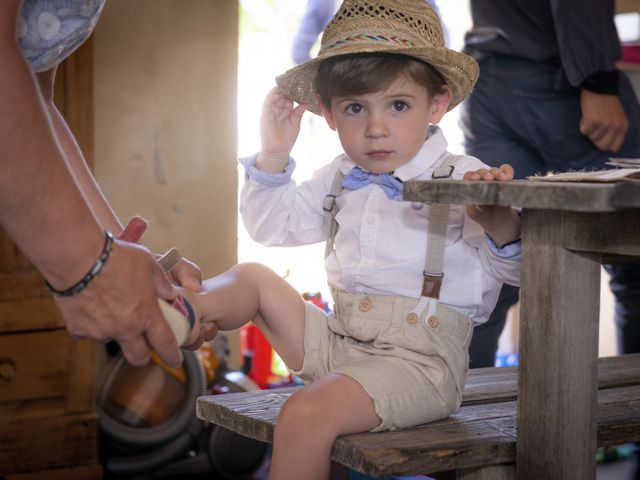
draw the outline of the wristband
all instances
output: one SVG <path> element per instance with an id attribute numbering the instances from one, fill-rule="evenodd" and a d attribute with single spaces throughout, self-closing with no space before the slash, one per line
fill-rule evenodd
<path id="1" fill-rule="evenodd" d="M 74 295 L 83 291 L 95 277 L 99 274 L 106 263 L 113 248 L 114 238 L 113 234 L 109 230 L 105 230 L 105 242 L 102 252 L 88 273 L 78 282 L 69 288 L 64 290 L 56 290 L 49 282 L 45 280 L 45 284 L 49 291 L 57 296 L 66 297 Z"/>

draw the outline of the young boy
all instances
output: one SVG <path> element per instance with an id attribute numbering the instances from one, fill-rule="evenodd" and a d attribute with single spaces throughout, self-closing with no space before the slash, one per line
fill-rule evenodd
<path id="1" fill-rule="evenodd" d="M 438 17 L 424 0 L 346 0 L 324 33 L 320 56 L 283 74 L 265 100 L 261 122 L 262 150 L 254 157 L 241 160 L 248 173 L 241 197 L 241 210 L 247 229 L 256 240 L 268 245 L 299 245 L 327 240 L 326 268 L 336 310 L 330 315 L 307 303 L 285 281 L 263 266 L 246 263 L 203 283 L 203 294 L 189 298 L 202 321 L 215 321 L 221 330 L 235 329 L 252 319 L 292 370 L 308 383 L 285 403 L 276 426 L 270 478 L 321 479 L 329 476 L 331 447 L 337 435 L 402 428 L 443 418 L 459 407 L 468 363 L 467 349 L 474 325 L 487 320 L 503 282 L 518 283 L 520 217 L 509 207 L 428 206 L 401 201 L 402 181 L 448 177 L 490 181 L 512 179 L 513 171 L 508 165 L 490 169 L 475 158 L 450 156 L 442 132 L 434 125 L 469 93 L 477 77 L 477 64 L 465 55 L 444 48 Z M 290 177 L 295 163 L 290 157 L 304 110 L 320 113 L 338 134 L 345 152 L 298 187 Z"/>

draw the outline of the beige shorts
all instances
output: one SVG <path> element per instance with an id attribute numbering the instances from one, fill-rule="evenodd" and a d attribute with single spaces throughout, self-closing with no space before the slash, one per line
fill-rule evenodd
<path id="1" fill-rule="evenodd" d="M 446 417 L 460 406 L 464 382 L 468 368 L 468 348 L 473 330 L 471 321 L 464 315 L 439 304 L 435 315 L 411 313 L 419 300 L 407 297 L 354 294 L 342 291 L 334 291 L 335 313 L 329 315 L 311 304 L 306 304 L 305 337 L 304 341 L 305 353 L 302 370 L 294 373 L 307 383 L 331 372 L 347 375 L 357 381 L 374 401 L 376 413 L 383 420 L 373 431 L 392 430 L 434 421 Z"/>

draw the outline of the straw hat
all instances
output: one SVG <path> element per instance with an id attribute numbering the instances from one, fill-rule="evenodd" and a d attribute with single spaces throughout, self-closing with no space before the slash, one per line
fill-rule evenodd
<path id="1" fill-rule="evenodd" d="M 276 78 L 277 85 L 295 102 L 307 104 L 312 112 L 320 114 L 314 83 L 319 64 L 324 60 L 336 56 L 367 52 L 396 53 L 416 58 L 431 65 L 442 75 L 452 92 L 452 99 L 449 110 L 459 104 L 471 91 L 478 77 L 478 65 L 472 58 L 465 54 L 448 49 L 444 45 L 442 28 L 437 14 L 425 0 L 344 0 L 339 10 L 326 28 L 322 37 L 320 51 L 317 57 L 293 68 Z"/>

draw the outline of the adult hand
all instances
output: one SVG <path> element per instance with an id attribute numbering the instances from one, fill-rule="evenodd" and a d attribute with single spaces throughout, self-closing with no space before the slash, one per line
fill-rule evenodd
<path id="1" fill-rule="evenodd" d="M 181 258 L 177 264 L 170 270 L 170 275 L 173 282 L 187 290 L 195 292 L 201 292 L 203 276 L 201 271 L 197 265 L 185 258 Z M 202 323 L 196 314 L 195 323 L 183 347 L 192 350 L 198 349 L 204 341 L 210 341 L 218 334 L 218 328 L 216 324 L 212 322 Z"/>
<path id="2" fill-rule="evenodd" d="M 582 117 L 580 121 L 580 132 L 587 137 L 599 150 L 615 152 L 619 151 L 622 146 L 629 126 L 625 113 L 618 96 L 614 95 L 599 94 L 588 90 L 583 89 L 581 92 L 581 103 Z"/>
<path id="3" fill-rule="evenodd" d="M 178 291 L 171 284 L 160 266 L 146 248 L 130 243 L 116 240 L 108 260 L 99 274 L 81 293 L 68 297 L 55 297 L 55 300 L 65 319 L 68 331 L 76 338 L 90 338 L 103 342 L 113 340 L 119 343 L 128 362 L 136 366 L 144 365 L 149 361 L 151 350 L 156 351 L 166 363 L 172 366 L 179 366 L 183 359 L 175 338 L 157 303 L 158 296 L 172 302 L 178 295 Z"/>

